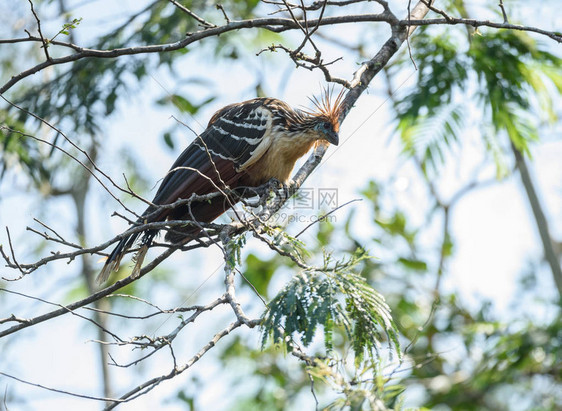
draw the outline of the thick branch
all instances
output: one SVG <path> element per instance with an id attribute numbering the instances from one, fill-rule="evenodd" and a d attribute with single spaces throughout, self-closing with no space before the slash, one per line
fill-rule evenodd
<path id="1" fill-rule="evenodd" d="M 14 333 L 28 327 L 48 320 L 73 311 L 81 307 L 85 306 L 110 294 L 119 289 L 120 289 L 136 280 L 130 276 L 118 281 L 110 286 L 91 295 L 86 298 L 45 314 L 29 319 L 25 322 L 11 327 L 5 330 L 0 331 L 0 338 Z M 153 260 L 142 269 L 139 276 L 140 277 L 151 271 L 174 252 L 179 247 L 171 247 Z"/>
<path id="2" fill-rule="evenodd" d="M 204 38 L 215 37 L 225 33 L 246 28 L 256 28 L 260 27 L 275 32 L 280 32 L 299 28 L 298 24 L 305 24 L 301 21 L 297 22 L 289 18 L 258 18 L 249 20 L 235 21 L 218 27 L 208 28 L 192 33 L 188 33 L 186 38 L 176 42 L 160 45 L 154 45 L 106 50 L 98 50 L 86 48 L 78 48 L 77 53 L 58 58 L 52 58 L 14 76 L 0 88 L 1 95 L 20 81 L 50 66 L 64 64 L 86 58 L 114 58 L 126 55 L 130 55 L 169 52 L 181 49 Z M 376 14 L 351 15 L 332 17 L 324 17 L 321 21 L 317 19 L 309 20 L 308 25 L 330 25 L 361 22 L 370 22 L 391 21 L 387 14 Z"/>
<path id="3" fill-rule="evenodd" d="M 367 22 L 387 22 L 393 26 L 402 28 L 409 27 L 410 34 L 415 26 L 435 24 L 465 24 L 476 28 L 482 26 L 534 32 L 549 37 L 558 42 L 562 42 L 562 34 L 533 27 L 471 19 L 447 17 L 449 18 L 422 20 L 428 11 L 427 1 L 420 1 L 412 11 L 408 19 L 397 21 L 393 14 L 386 9 L 383 13 L 324 17 L 305 21 L 288 18 L 260 18 L 238 21 L 232 21 L 222 26 L 214 27 L 205 26 L 202 30 L 192 33 L 188 33 L 186 38 L 173 43 L 106 50 L 98 50 L 80 47 L 73 44 L 58 42 L 52 42 L 53 45 L 69 47 L 78 51 L 74 54 L 58 58 L 52 58 L 14 76 L 0 88 L 1 95 L 23 79 L 50 66 L 69 63 L 84 58 L 115 58 L 120 56 L 129 55 L 168 52 L 184 48 L 188 45 L 206 38 L 213 37 L 229 32 L 247 28 L 261 28 L 278 33 L 289 30 L 300 29 L 304 26 L 327 26 L 339 24 Z M 394 44 L 384 44 L 391 49 L 400 46 L 406 38 L 394 33 L 392 37 Z M 41 38 L 31 37 L 25 41 L 41 41 Z M 14 40 L 0 40 L 0 43 L 14 42 Z M 407 33 L 402 30 L 398 30 L 399 33 Z M 24 41 L 22 38 L 16 41 Z"/>

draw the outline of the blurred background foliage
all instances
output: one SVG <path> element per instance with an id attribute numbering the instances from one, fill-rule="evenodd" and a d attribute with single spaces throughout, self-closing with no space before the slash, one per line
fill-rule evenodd
<path id="1" fill-rule="evenodd" d="M 366 248 L 391 247 L 397 242 L 407 243 L 409 251 L 384 260 L 370 259 L 363 262 L 360 272 L 387 299 L 403 339 L 404 361 L 384 359 L 379 363 L 370 363 L 371 371 L 356 367 L 337 355 L 350 351 L 344 330 L 340 329 L 333 338 L 337 354 L 316 367 L 286 369 L 287 356 L 271 348 L 261 351 L 237 338 L 225 351 L 221 358 L 230 366 L 246 360 L 252 376 L 252 385 L 257 391 L 240 401 L 240 409 L 289 409 L 299 393 L 310 391 L 310 382 L 306 377 L 306 372 L 322 376 L 326 384 L 316 382 L 319 394 L 325 394 L 328 387 L 345 394 L 345 400 L 337 399 L 329 406 L 335 409 L 373 409 L 368 400 L 370 395 L 383 399 L 387 408 L 402 408 L 402 401 L 411 393 L 408 404 L 417 403 L 429 409 L 506 409 L 533 409 L 556 410 L 562 405 L 562 365 L 559 360 L 562 353 L 562 314 L 558 301 L 544 298 L 536 279 L 536 265 L 521 273 L 516 293 L 510 306 L 517 307 L 510 316 L 500 315 L 493 310 L 493 301 L 481 300 L 479 308 L 469 307 L 453 292 L 444 292 L 432 286 L 436 280 L 435 254 L 427 253 L 428 245 L 420 240 L 426 227 L 418 227 L 415 231 L 405 223 L 400 209 L 389 210 L 381 205 L 382 197 L 391 198 L 393 193 L 381 188 L 382 183 L 371 181 L 363 194 L 373 210 L 372 228 L 373 236 L 369 241 L 355 239 L 353 233 L 339 227 L 333 231 L 334 235 L 347 237 L 350 247 L 339 251 L 352 254 L 357 243 Z M 276 257 L 264 262 L 251 253 L 246 259 L 245 275 L 248 279 L 260 277 L 260 290 L 264 290 L 263 279 L 274 277 L 274 273 L 287 265 Z M 437 253 L 444 246 L 448 251 L 442 256 L 446 261 L 451 255 L 455 241 L 448 236 L 445 244 L 433 244 Z M 320 253 L 326 238 L 320 227 L 317 233 L 319 250 L 308 250 Z M 382 208 L 392 216 L 383 225 L 378 221 Z M 340 373 L 346 376 L 348 385 L 334 375 Z M 249 378 L 245 372 L 239 379 L 246 382 Z M 548 315 L 536 317 L 543 308 Z M 524 307 L 519 306 L 521 301 L 532 302 Z M 321 357 L 326 354 L 320 350 L 317 354 Z"/>
<path id="2" fill-rule="evenodd" d="M 254 340 L 236 336 L 221 348 L 216 360 L 230 370 L 233 387 L 240 393 L 231 409 L 248 410 L 294 410 L 305 395 L 316 394 L 320 408 L 349 409 L 403 408 L 405 402 L 430 409 L 562 410 L 562 315 L 559 301 L 545 296 L 537 277 L 545 265 L 541 255 L 522 269 L 509 314 L 495 312 L 493 301 L 481 300 L 477 308 L 465 302 L 455 290 L 442 290 L 442 278 L 448 275 L 447 261 L 455 254 L 455 239 L 449 228 L 450 211 L 467 192 L 489 181 L 462 186 L 445 200 L 439 193 L 436 182 L 448 163 L 461 155 L 467 128 L 494 167 L 498 181 L 515 173 L 515 153 L 522 153 L 528 161 L 545 125 L 557 123 L 562 85 L 562 62 L 546 40 L 519 31 L 483 29 L 475 30 L 457 26 L 421 27 L 385 72 L 389 90 L 394 90 L 413 60 L 418 68 L 415 80 L 392 96 L 395 136 L 402 140 L 404 161 L 419 166 L 420 180 L 433 200 L 423 209 L 426 219 L 416 224 L 393 198 L 393 179 L 366 181 L 360 194 L 371 213 L 368 239 L 354 235 L 354 212 L 349 212 L 344 222 L 323 221 L 313 226 L 317 241 L 306 245 L 311 256 L 322 256 L 327 248 L 337 255 L 353 255 L 360 248 L 379 258 L 359 260 L 355 272 L 382 294 L 390 306 L 399 334 L 403 353 L 400 358 L 387 349 L 377 357 L 355 363 L 345 326 L 335 324 L 330 331 L 331 353 L 310 339 L 307 354 L 315 360 L 308 364 L 291 360 L 283 346 L 267 345 L 262 350 Z M 42 136 L 72 153 L 77 154 L 56 131 L 48 129 L 28 111 L 65 130 L 72 130 L 73 140 L 96 160 L 106 140 L 118 137 L 103 134 L 103 122 L 119 113 L 118 104 L 133 104 L 151 72 L 166 70 L 179 84 L 197 84 L 205 93 L 184 93 L 180 87 L 155 97 L 153 103 L 193 116 L 216 99 L 220 92 L 205 78 L 180 68 L 194 50 L 188 48 L 180 51 L 111 59 L 84 59 L 21 82 L 9 95 L 11 101 L 26 108 L 27 112 L 4 104 L 0 116 L 1 177 L 7 179 L 10 173 L 26 176 L 25 187 L 46 202 L 65 195 L 75 204 L 76 235 L 87 243 L 85 201 L 90 189 L 90 176 L 60 152 L 16 132 Z M 154 1 L 103 34 L 96 33 L 87 46 L 102 49 L 159 44 L 178 40 L 199 27 L 177 8 L 165 1 Z M 196 52 L 209 63 L 227 65 L 232 61 L 246 59 L 273 42 L 291 42 L 291 38 L 256 29 L 205 40 Z M 274 283 L 277 272 L 299 271 L 292 262 L 276 254 L 268 258 L 250 250 L 243 258 L 244 287 L 270 301 L 279 289 Z M 36 47 L 19 46 L 16 53 L 0 52 L 1 81 L 44 57 Z M 220 2 L 232 20 L 259 16 L 264 5 L 255 0 L 230 0 Z M 141 165 L 131 156 L 123 156 L 122 168 L 134 188 L 144 193 L 149 187 Z M 81 281 L 68 291 L 69 300 L 92 292 L 94 269 L 84 256 Z M 213 2 L 184 1 L 180 3 L 207 19 L 219 22 L 223 15 Z M 38 8 L 59 15 L 58 31 L 74 18 L 63 2 L 35 1 Z M 191 410 L 197 408 L 197 389 L 178 391 L 176 402 Z M 439 6 L 452 14 L 470 17 L 467 1 L 450 0 Z M 171 150 L 182 151 L 177 126 L 162 132 L 162 140 Z M 172 270 L 162 269 L 150 276 L 153 282 L 174 287 Z M 344 46 L 359 59 L 373 45 L 363 39 Z M 143 296 L 150 295 L 150 287 L 133 284 L 122 293 Z M 80 24 L 60 36 L 79 45 Z M 263 93 L 266 68 L 256 76 L 255 94 Z M 433 219 L 440 219 L 441 235 L 426 235 L 434 230 Z M 497 1 L 486 1 L 484 6 L 497 13 Z M 352 7 L 349 13 L 365 11 L 365 4 Z M 11 37 L 8 27 L 2 28 L 2 37 Z M 23 4 L 14 13 L 28 14 Z M 320 326 L 315 339 L 326 335 Z M 105 304 L 127 304 L 124 299 Z M 102 316 L 95 319 L 102 324 L 108 319 Z"/>

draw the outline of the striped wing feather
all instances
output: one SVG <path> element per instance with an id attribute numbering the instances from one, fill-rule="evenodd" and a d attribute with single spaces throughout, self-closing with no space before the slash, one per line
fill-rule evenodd
<path id="1" fill-rule="evenodd" d="M 214 115 L 205 131 L 192 142 L 176 160 L 163 180 L 153 200 L 154 204 L 170 204 L 179 199 L 189 198 L 192 194 L 201 195 L 224 190 L 226 185 L 233 190 L 242 184 L 246 173 L 238 169 L 253 158 L 254 153 L 264 153 L 264 142 L 269 143 L 267 135 L 271 127 L 271 112 L 263 107 L 264 99 L 256 99 L 249 102 L 228 106 Z M 186 219 L 204 222 L 213 221 L 231 206 L 232 202 L 222 196 L 214 199 L 210 202 L 193 202 L 189 207 L 185 206 L 169 210 L 163 210 L 156 215 L 150 216 L 149 221 L 161 221 L 165 219 Z M 170 231 L 165 238 L 170 241 L 177 241 L 190 234 L 200 230 L 192 228 Z M 153 208 L 146 209 L 145 215 L 151 214 Z"/>
<path id="2" fill-rule="evenodd" d="M 303 119 L 301 114 L 292 110 L 288 105 L 276 99 L 260 98 L 227 106 L 217 112 L 211 119 L 206 130 L 185 149 L 174 163 L 160 185 L 153 200 L 156 205 L 170 204 L 180 199 L 189 199 L 193 194 L 203 195 L 228 188 L 241 190 L 243 186 L 261 184 L 273 176 L 283 179 L 288 175 L 293 164 L 280 171 L 276 169 L 258 170 L 259 160 L 265 158 L 272 159 L 271 164 L 275 165 L 282 160 L 279 153 L 270 151 L 272 140 L 280 133 L 289 131 L 296 132 Z M 180 220 L 191 220 L 206 223 L 212 221 L 233 205 L 235 201 L 223 196 L 214 197 L 211 201 L 194 202 L 184 206 L 156 211 L 152 206 L 145 211 L 139 222 L 163 221 L 167 219 Z M 97 279 L 100 284 L 106 281 L 112 271 L 116 271 L 123 256 L 142 233 L 138 232 L 122 239 L 109 256 Z M 167 232 L 166 239 L 171 242 L 178 242 L 196 238 L 200 231 L 199 227 L 177 227 Z M 143 259 L 158 229 L 144 232 L 141 248 L 137 255 L 137 260 L 131 276 L 139 275 Z M 308 146 L 296 151 L 307 151 Z"/>

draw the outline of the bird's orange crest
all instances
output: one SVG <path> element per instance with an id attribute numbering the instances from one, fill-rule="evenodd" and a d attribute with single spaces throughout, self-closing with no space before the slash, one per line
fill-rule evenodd
<path id="1" fill-rule="evenodd" d="M 322 117 L 328 119 L 332 124 L 334 128 L 334 131 L 339 132 L 339 119 L 342 109 L 342 105 L 344 98 L 345 89 L 342 89 L 335 98 L 333 98 L 334 88 L 326 87 L 320 97 L 313 96 L 310 100 L 315 107 L 315 111 L 308 110 L 304 110 L 305 113 L 315 117 Z"/>

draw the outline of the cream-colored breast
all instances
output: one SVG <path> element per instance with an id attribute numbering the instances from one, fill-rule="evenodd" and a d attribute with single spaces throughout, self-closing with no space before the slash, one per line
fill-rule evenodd
<path id="1" fill-rule="evenodd" d="M 257 185 L 262 184 L 272 178 L 274 178 L 286 184 L 289 180 L 296 161 L 307 153 L 317 140 L 316 134 L 304 134 L 290 136 L 285 133 L 278 133 L 278 135 L 273 136 L 271 144 L 265 153 L 254 163 L 247 170 L 252 184 Z"/>

